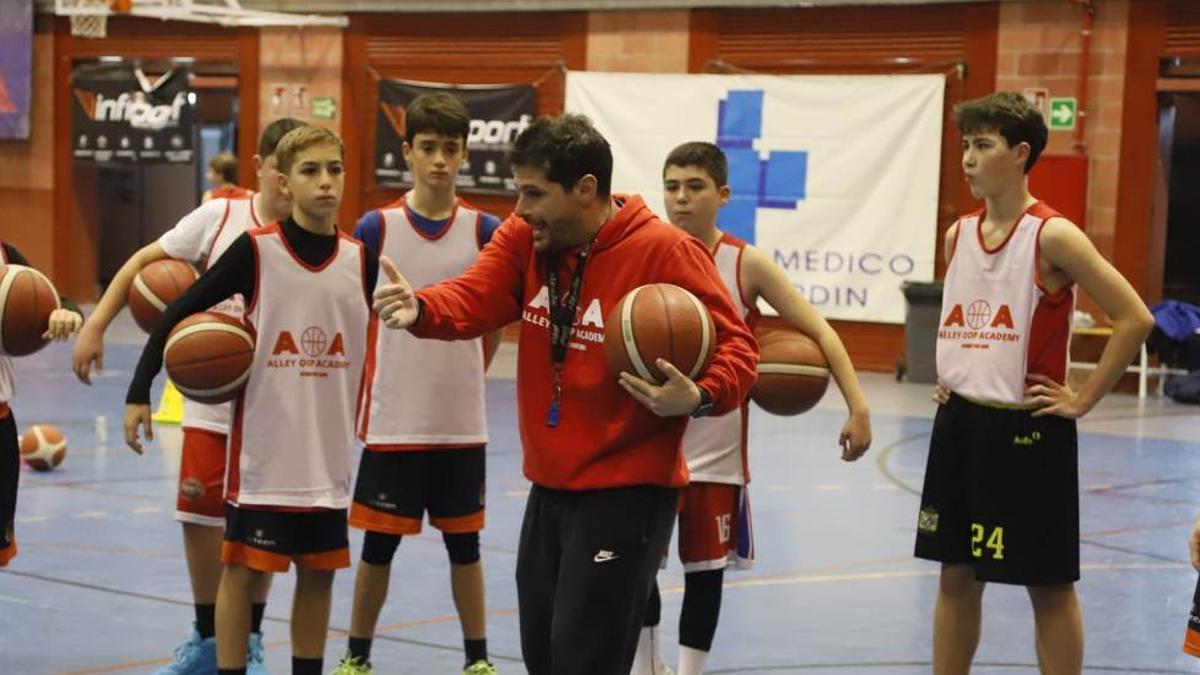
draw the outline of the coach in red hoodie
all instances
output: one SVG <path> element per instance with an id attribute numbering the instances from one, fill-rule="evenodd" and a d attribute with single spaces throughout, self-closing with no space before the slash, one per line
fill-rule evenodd
<path id="1" fill-rule="evenodd" d="M 690 415 L 720 414 L 739 406 L 755 379 L 757 352 L 753 338 L 728 300 L 722 282 L 703 243 L 655 217 L 639 196 L 611 195 L 612 154 L 608 143 L 584 116 L 539 118 L 517 138 L 510 158 L 519 194 L 515 213 L 502 224 L 476 262 L 463 276 L 414 292 L 389 262 L 381 263 L 392 281 L 376 290 L 376 307 L 389 328 L 406 328 L 419 337 L 466 340 L 521 319 L 516 385 L 525 474 L 533 484 L 527 503 L 518 554 L 517 575 L 522 652 L 531 675 L 626 675 L 630 669 L 654 572 L 668 544 L 677 505 L 677 489 L 689 481 L 680 441 Z M 662 387 L 608 369 L 603 346 L 604 318 L 623 296 L 638 285 L 667 282 L 688 289 L 708 307 L 716 326 L 716 351 L 712 362 L 695 382 L 661 361 L 670 378 Z"/>

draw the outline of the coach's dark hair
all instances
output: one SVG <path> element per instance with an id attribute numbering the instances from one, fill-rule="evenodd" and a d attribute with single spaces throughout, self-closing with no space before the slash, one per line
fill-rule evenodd
<path id="1" fill-rule="evenodd" d="M 258 150 L 258 156 L 264 160 L 274 154 L 280 140 L 291 131 L 308 125 L 299 119 L 285 117 L 274 120 L 265 127 L 260 135 Z"/>
<path id="2" fill-rule="evenodd" d="M 459 137 L 465 142 L 469 136 L 471 118 L 467 108 L 459 99 L 448 93 L 439 92 L 420 95 L 409 104 L 405 111 L 405 139 L 411 144 L 417 133 L 436 133 L 451 137 Z"/>
<path id="3" fill-rule="evenodd" d="M 714 144 L 706 142 L 688 142 L 678 146 L 669 153 L 664 163 L 663 170 L 664 178 L 667 168 L 672 166 L 681 167 L 697 167 L 704 170 L 713 180 L 718 189 L 728 184 L 728 166 L 727 159 L 723 151 Z"/>
<path id="4" fill-rule="evenodd" d="M 586 116 L 575 114 L 568 114 L 557 117 L 542 117 L 537 119 L 517 137 L 509 156 L 511 165 L 544 169 L 547 180 L 558 184 L 568 191 L 572 190 L 583 176 L 590 174 L 596 177 L 598 194 L 603 197 L 610 196 L 613 159 L 609 143 L 592 125 Z"/>
<path id="5" fill-rule="evenodd" d="M 1042 153 L 1048 141 L 1048 130 L 1042 113 L 1021 94 L 1014 92 L 997 92 L 986 96 L 964 102 L 956 106 L 954 110 L 956 124 L 960 133 L 968 134 L 993 132 L 1003 136 L 1011 148 L 1023 142 L 1030 146 L 1030 154 L 1024 168 L 1026 174 L 1030 171 Z"/>

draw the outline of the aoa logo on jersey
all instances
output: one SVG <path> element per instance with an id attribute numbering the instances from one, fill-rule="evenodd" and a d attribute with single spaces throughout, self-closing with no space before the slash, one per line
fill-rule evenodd
<path id="1" fill-rule="evenodd" d="M 1019 342 L 1023 336 L 1015 330 L 1015 325 L 1010 306 L 1002 303 L 994 311 L 991 304 L 983 299 L 976 299 L 965 306 L 961 303 L 954 304 L 944 319 L 938 334 L 939 339 L 963 341 L 980 341 L 973 344 L 964 344 L 963 348 L 988 348 L 987 342 Z"/>
<path id="2" fill-rule="evenodd" d="M 581 307 L 577 309 L 570 347 L 574 349 L 585 350 L 586 346 L 581 342 L 589 342 L 603 345 L 604 337 L 604 316 L 598 297 L 589 300 L 584 300 L 580 303 Z M 550 325 L 549 310 L 549 289 L 544 285 L 529 303 L 523 313 L 523 320 L 542 328 L 549 330 Z"/>
<path id="3" fill-rule="evenodd" d="M 322 328 L 310 325 L 300 332 L 298 342 L 291 331 L 283 330 L 277 334 L 267 366 L 269 368 L 281 368 L 298 369 L 301 377 L 328 377 L 328 371 L 349 368 L 350 362 L 346 357 L 344 338 L 341 332 L 335 332 L 331 340 Z"/>

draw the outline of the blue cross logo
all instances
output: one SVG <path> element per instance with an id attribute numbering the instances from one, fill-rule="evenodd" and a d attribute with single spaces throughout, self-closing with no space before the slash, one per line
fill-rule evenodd
<path id="1" fill-rule="evenodd" d="M 753 146 L 754 140 L 762 137 L 764 90 L 731 90 L 725 99 L 719 101 L 717 146 L 726 154 L 729 166 L 729 185 L 733 194 L 730 202 L 719 212 L 718 225 L 721 229 L 750 243 L 754 244 L 757 208 L 795 209 L 798 202 L 806 199 L 807 151 L 771 151 L 766 160 L 761 159 Z"/>

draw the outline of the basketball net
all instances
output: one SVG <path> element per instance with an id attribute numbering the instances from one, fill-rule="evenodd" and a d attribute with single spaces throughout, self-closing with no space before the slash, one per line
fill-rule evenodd
<path id="1" fill-rule="evenodd" d="M 71 34 L 75 36 L 93 39 L 106 37 L 107 18 L 110 13 L 128 13 L 132 4 L 132 0 L 58 0 L 60 5 L 78 10 L 69 15 Z"/>

